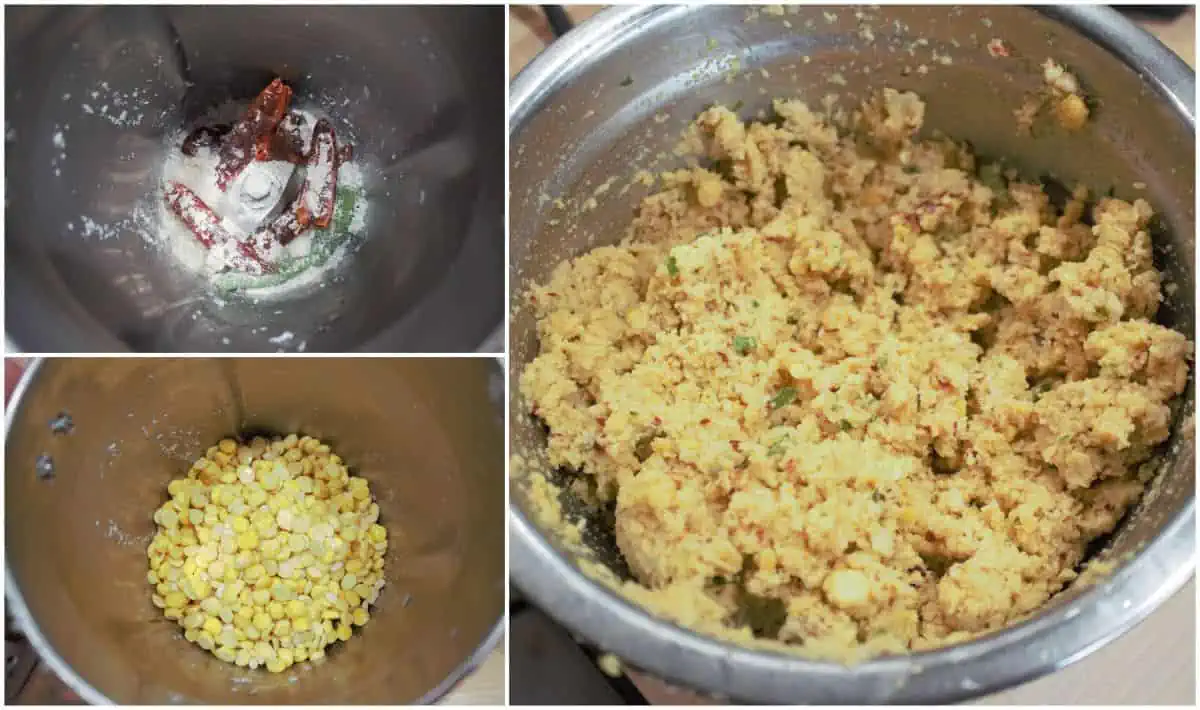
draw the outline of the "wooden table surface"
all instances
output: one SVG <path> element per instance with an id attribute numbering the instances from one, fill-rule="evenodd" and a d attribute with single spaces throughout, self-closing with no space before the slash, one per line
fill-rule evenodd
<path id="1" fill-rule="evenodd" d="M 1196 696 L 1195 668 L 1196 610 L 1195 583 L 1191 582 L 1144 622 L 1118 640 L 1071 667 L 1034 682 L 979 700 L 979 704 L 1023 705 L 1028 704 L 1148 704 L 1194 705 Z M 535 6 L 511 6 L 509 32 L 510 76 L 515 76 L 553 37 L 543 17 Z M 1140 24 L 1195 67 L 1195 8 L 1173 22 L 1147 21 Z M 700 699 L 642 674 L 630 674 L 648 699 L 655 704 L 696 704 Z M 569 13 L 576 22 L 582 21 L 604 7 L 597 4 L 569 7 Z"/>
<path id="2" fill-rule="evenodd" d="M 496 651 L 492 653 L 484 664 L 466 679 L 453 691 L 439 702 L 443 705 L 505 705 L 506 675 L 504 657 L 504 644 L 503 639 Z"/>

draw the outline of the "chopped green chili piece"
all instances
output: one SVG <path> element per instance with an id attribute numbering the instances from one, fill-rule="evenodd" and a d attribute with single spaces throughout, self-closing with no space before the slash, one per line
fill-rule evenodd
<path id="1" fill-rule="evenodd" d="M 771 408 L 776 409 L 786 406 L 794 401 L 797 395 L 796 389 L 790 386 L 782 388 L 771 400 Z"/>

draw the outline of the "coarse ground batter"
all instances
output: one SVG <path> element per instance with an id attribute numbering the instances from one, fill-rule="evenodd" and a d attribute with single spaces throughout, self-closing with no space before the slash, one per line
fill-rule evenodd
<path id="1" fill-rule="evenodd" d="M 614 504 L 617 543 L 636 578 L 623 592 L 653 611 L 698 630 L 755 645 L 781 643 L 806 655 L 848 661 L 951 644 L 1003 626 L 1033 610 L 1075 578 L 1089 542 L 1111 530 L 1148 484 L 1152 448 L 1169 437 L 1169 400 L 1184 389 L 1192 346 L 1183 335 L 1150 322 L 1163 297 L 1148 235 L 1149 204 L 1108 198 L 1092 202 L 1081 188 L 1064 205 L 1052 206 L 1042 185 L 1023 183 L 950 141 L 917 141 L 925 106 L 915 94 L 887 90 L 864 106 L 844 133 L 797 101 L 775 101 L 776 121 L 746 124 L 722 106 L 707 110 L 690 126 L 684 148 L 711 164 L 663 174 L 661 191 L 645 199 L 624 241 L 559 265 L 550 280 L 526 295 L 537 316 L 540 353 L 522 374 L 521 390 L 531 412 L 548 426 L 549 464 L 580 473 L 598 500 Z"/>

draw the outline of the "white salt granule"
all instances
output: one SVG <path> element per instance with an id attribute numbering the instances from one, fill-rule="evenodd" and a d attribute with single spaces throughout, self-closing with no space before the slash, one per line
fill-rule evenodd
<path id="1" fill-rule="evenodd" d="M 131 127 L 140 125 L 145 117 L 145 111 L 153 97 L 148 89 L 136 88 L 127 91 L 115 90 L 107 82 L 103 81 L 96 85 L 87 94 L 93 101 L 99 104 L 99 111 L 91 103 L 80 103 L 84 114 L 98 116 L 119 127 Z M 69 100 L 71 94 L 63 94 L 63 100 Z"/>

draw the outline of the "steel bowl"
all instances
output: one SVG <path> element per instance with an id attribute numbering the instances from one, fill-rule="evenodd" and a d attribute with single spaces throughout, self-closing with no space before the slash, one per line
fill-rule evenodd
<path id="1" fill-rule="evenodd" d="M 502 346 L 504 263 L 503 7 L 196 6 L 30 6 L 6 9 L 6 175 L 6 324 L 10 352 L 251 352 L 262 351 L 501 352 Z M 215 297 L 203 278 L 180 268 L 171 256 L 142 234 L 148 230 L 138 206 L 155 203 L 165 136 L 192 123 L 219 103 L 251 99 L 277 75 L 294 87 L 296 104 L 320 105 L 332 116 L 339 131 L 350 131 L 367 179 L 367 223 L 362 238 L 325 281 L 273 302 Z"/>
<path id="2" fill-rule="evenodd" d="M 620 238 L 646 188 L 623 188 L 636 167 L 671 167 L 668 155 L 685 125 L 711 103 L 742 104 L 741 115 L 752 116 L 776 97 L 800 97 L 818 105 L 831 93 L 839 106 L 852 107 L 885 85 L 917 91 L 928 101 L 926 126 L 971 142 L 979 155 L 1010 158 L 1024 174 L 1150 200 L 1161 216 L 1156 263 L 1177 290 L 1160 311 L 1160 321 L 1194 338 L 1194 73 L 1174 54 L 1111 10 L 1094 7 L 791 7 L 782 16 L 741 6 L 610 8 L 570 32 L 531 63 L 510 86 L 510 279 L 514 305 L 529 283 L 544 282 L 556 263 Z M 691 688 L 736 700 L 785 704 L 947 703 L 1000 690 L 1073 663 L 1130 628 L 1181 587 L 1193 572 L 1195 455 L 1192 434 L 1195 386 L 1190 381 L 1156 482 L 1098 554 L 1115 562 L 1115 571 L 1098 582 L 1068 587 L 1030 619 L 965 644 L 904 656 L 878 658 L 852 667 L 730 645 L 654 617 L 579 571 L 580 558 L 592 558 L 619 571 L 619 555 L 600 518 L 588 525 L 587 549 L 579 551 L 535 521 L 520 483 L 513 484 L 510 509 L 510 575 L 526 594 L 571 630 L 639 668 Z M 1087 131 L 1019 137 L 1012 111 L 1043 81 L 1039 64 L 1050 56 L 1073 70 L 1096 105 Z M 520 398 L 516 377 L 538 352 L 531 310 L 515 305 L 510 326 L 510 448 L 533 468 L 545 468 L 545 433 Z M 991 38 L 1003 38 L 1013 50 L 1009 58 L 992 57 L 986 49 Z M 564 505 L 569 512 L 587 513 L 568 493 Z"/>
<path id="3" fill-rule="evenodd" d="M 44 661 L 86 702 L 128 704 L 395 704 L 436 701 L 488 655 L 501 637 L 506 583 L 504 566 L 503 381 L 500 365 L 492 359 L 123 359 L 46 359 L 27 371 L 9 403 L 5 468 L 6 596 L 9 610 Z M 300 664 L 279 675 L 227 664 L 183 639 L 179 627 L 151 603 L 145 550 L 155 529 L 151 514 L 166 498 L 166 485 L 223 436 L 250 433 L 306 433 L 328 441 L 356 473 L 369 479 L 391 539 L 385 562 L 386 582 L 367 623 L 349 641 L 330 647 L 323 662 Z"/>

